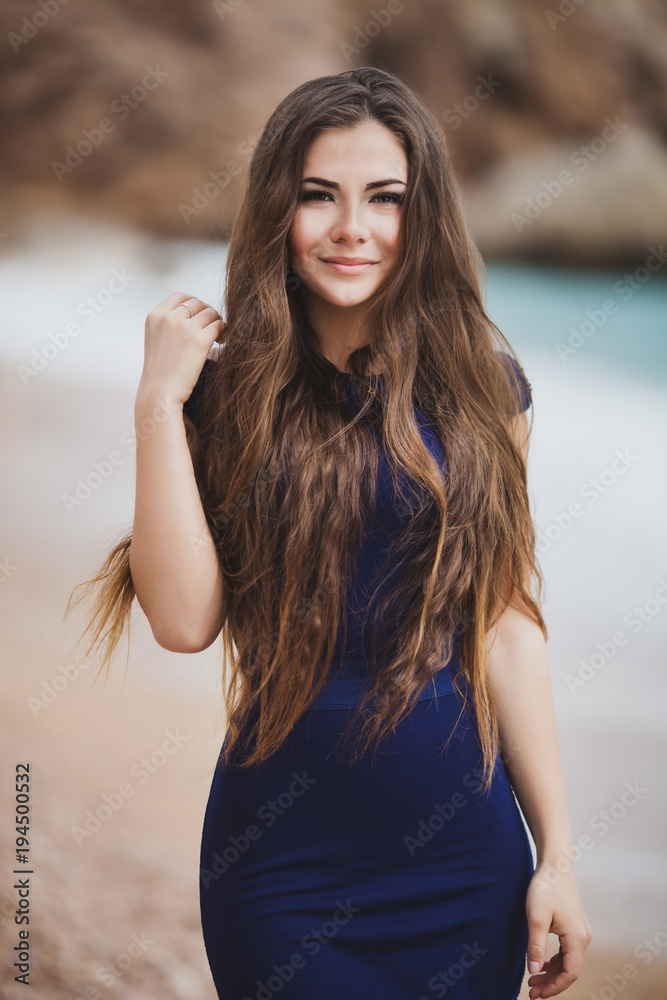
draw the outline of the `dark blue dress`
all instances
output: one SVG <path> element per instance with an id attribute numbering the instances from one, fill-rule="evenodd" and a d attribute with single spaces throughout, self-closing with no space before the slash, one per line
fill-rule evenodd
<path id="1" fill-rule="evenodd" d="M 524 898 L 534 869 L 529 840 L 502 761 L 497 757 L 491 794 L 479 794 L 482 760 L 470 710 L 460 718 L 447 749 L 443 748 L 464 703 L 451 682 L 458 665 L 460 634 L 452 657 L 392 735 L 384 741 L 373 765 L 368 754 L 351 767 L 340 763 L 332 751 L 367 680 L 367 639 L 359 602 L 398 521 L 388 466 L 381 453 L 375 521 L 361 548 L 357 578 L 348 596 L 348 638 L 344 651 L 339 640 L 336 656 L 342 667 L 269 760 L 253 768 L 216 767 L 204 817 L 200 861 L 200 909 L 205 947 L 218 996 L 227 1000 L 433 1000 L 516 1000 L 523 979 L 528 935 Z M 432 453 L 444 464 L 441 448 L 426 417 L 417 410 L 421 432 Z M 351 408 L 361 405 L 354 376 L 346 376 Z M 525 382 L 520 409 L 530 406 L 530 386 Z M 186 405 L 186 412 L 196 419 L 196 391 Z"/>

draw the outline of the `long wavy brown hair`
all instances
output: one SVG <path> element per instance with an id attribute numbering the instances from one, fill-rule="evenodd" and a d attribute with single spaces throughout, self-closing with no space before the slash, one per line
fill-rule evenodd
<path id="1" fill-rule="evenodd" d="M 241 748 L 248 750 L 240 766 L 258 764 L 275 752 L 329 677 L 339 621 L 347 630 L 346 594 L 352 564 L 374 509 L 378 453 L 373 428 L 379 431 L 396 482 L 396 509 L 407 513 L 386 565 L 400 565 L 399 583 L 379 600 L 373 623 L 372 687 L 352 715 L 344 736 L 357 735 L 352 761 L 393 730 L 452 652 L 456 628 L 462 634 L 456 685 L 467 706 L 469 685 L 484 763 L 481 787 L 489 790 L 500 743 L 496 711 L 487 671 L 487 633 L 510 604 L 524 610 L 548 637 L 539 605 L 543 583 L 537 562 L 524 459 L 511 429 L 521 382 L 501 354 L 514 357 L 509 343 L 484 311 L 482 260 L 466 228 L 444 134 L 417 94 L 396 76 L 377 68 L 364 67 L 304 82 L 284 98 L 267 121 L 252 158 L 226 261 L 225 347 L 201 381 L 198 430 L 187 422 L 195 475 L 228 592 L 228 613 L 222 630 L 224 697 L 228 727 L 221 762 Z M 348 361 L 359 376 L 383 371 L 384 381 L 355 414 L 349 409 L 338 369 L 318 352 L 300 300 L 301 280 L 289 268 L 288 237 L 300 200 L 304 161 L 311 140 L 325 128 L 350 128 L 368 120 L 381 123 L 400 140 L 408 158 L 408 183 L 402 209 L 396 268 L 363 307 L 367 342 Z M 129 563 L 130 534 L 114 547 L 100 571 L 86 586 L 100 585 L 89 630 L 107 642 L 100 669 L 107 664 L 129 618 L 134 595 Z M 432 455 L 419 432 L 414 406 L 426 413 L 446 457 L 446 471 Z"/>

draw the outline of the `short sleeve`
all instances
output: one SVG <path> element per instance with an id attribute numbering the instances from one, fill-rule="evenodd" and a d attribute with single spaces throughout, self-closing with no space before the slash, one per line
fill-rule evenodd
<path id="1" fill-rule="evenodd" d="M 206 359 L 199 376 L 190 396 L 183 405 L 183 413 L 188 416 L 196 428 L 198 427 L 201 398 L 205 381 L 214 362 L 210 359 Z"/>
<path id="2" fill-rule="evenodd" d="M 532 403 L 532 388 L 523 371 L 513 357 L 502 351 L 496 352 L 506 368 L 517 402 L 517 413 L 520 413 L 529 408 Z"/>

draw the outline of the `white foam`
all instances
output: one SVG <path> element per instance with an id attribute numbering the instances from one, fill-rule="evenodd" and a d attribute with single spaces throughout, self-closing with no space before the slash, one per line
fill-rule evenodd
<path id="1" fill-rule="evenodd" d="M 32 348 L 42 353 L 46 344 L 52 356 L 37 377 L 85 381 L 124 389 L 137 387 L 143 366 L 144 326 L 147 313 L 174 290 L 189 293 L 221 309 L 227 245 L 220 243 L 156 240 L 132 230 L 73 219 L 57 227 L 45 225 L 33 238 L 25 238 L 18 247 L 7 241 L 0 262 L 0 290 L 3 306 L 0 328 L 0 356 L 13 367 L 35 364 Z M 74 323 L 79 333 L 69 333 L 66 324 Z M 92 296 L 96 306 L 86 307 L 86 298 Z M 55 349 L 49 335 L 59 337 Z"/>
<path id="2" fill-rule="evenodd" d="M 659 383 L 641 377 L 641 365 L 630 371 L 601 370 L 586 350 L 560 363 L 553 350 L 553 336 L 531 336 L 536 316 L 523 313 L 514 328 L 508 323 L 498 323 L 516 349 L 533 390 L 534 426 L 529 463 L 529 489 L 537 530 L 549 541 L 539 558 L 546 580 L 544 612 L 550 632 L 548 653 L 568 784 L 573 835 L 585 828 L 590 819 L 592 790 L 605 786 L 610 802 L 616 794 L 615 776 L 619 769 L 629 778 L 647 774 L 654 787 L 660 786 L 665 737 L 667 604 L 661 603 L 663 580 L 667 581 L 667 525 L 665 519 L 667 398 Z M 18 248 L 6 239 L 0 261 L 0 291 L 3 303 L 0 333 L 0 358 L 12 366 L 31 363 L 31 348 L 42 348 L 51 333 L 77 318 L 77 304 L 106 287 L 114 270 L 133 275 L 124 289 L 49 362 L 39 379 L 82 381 L 130 392 L 138 384 L 143 363 L 144 324 L 147 313 L 173 290 L 191 293 L 221 309 L 226 244 L 192 243 L 152 239 L 134 231 L 74 220 L 38 233 Z M 622 895 L 644 905 L 644 930 L 661 926 L 661 900 L 650 892 L 657 859 L 642 861 L 647 842 L 664 859 L 663 848 L 655 846 L 654 830 L 661 825 L 664 845 L 664 811 L 654 811 L 654 799 L 638 808 L 622 828 L 610 830 L 601 848 L 581 864 L 581 877 L 589 900 L 607 900 L 610 881 L 616 884 L 620 870 L 628 872 Z M 133 482 L 128 463 L 127 474 L 120 473 L 106 489 L 102 506 L 87 508 L 76 529 L 99 539 L 102 528 L 131 516 Z M 214 685 L 217 651 L 209 650 L 196 660 L 180 661 L 158 675 L 157 683 Z M 625 308 L 623 319 L 641 352 L 642 298 L 638 294 Z M 590 667 L 590 679 L 571 692 L 567 680 L 597 654 L 603 665 Z M 637 936 L 627 922 L 610 920 L 604 932 L 634 941 Z M 602 475 L 608 485 L 595 501 L 581 493 Z M 635 631 L 626 620 L 637 605 L 648 619 Z M 621 631 L 628 638 L 610 657 L 600 654 Z M 70 457 L 71 471 L 65 481 L 81 473 L 82 457 Z M 565 526 L 570 505 L 579 503 L 580 515 Z M 525 271 L 528 299 L 534 275 Z M 595 927 L 595 903 L 588 915 Z M 518 267 L 512 287 L 516 299 Z"/>

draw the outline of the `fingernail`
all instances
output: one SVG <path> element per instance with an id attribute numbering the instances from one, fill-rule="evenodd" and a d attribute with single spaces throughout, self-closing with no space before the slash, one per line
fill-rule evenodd
<path id="1" fill-rule="evenodd" d="M 528 962 L 528 966 L 529 972 L 533 973 L 538 972 L 540 967 L 540 963 L 534 960 Z"/>

